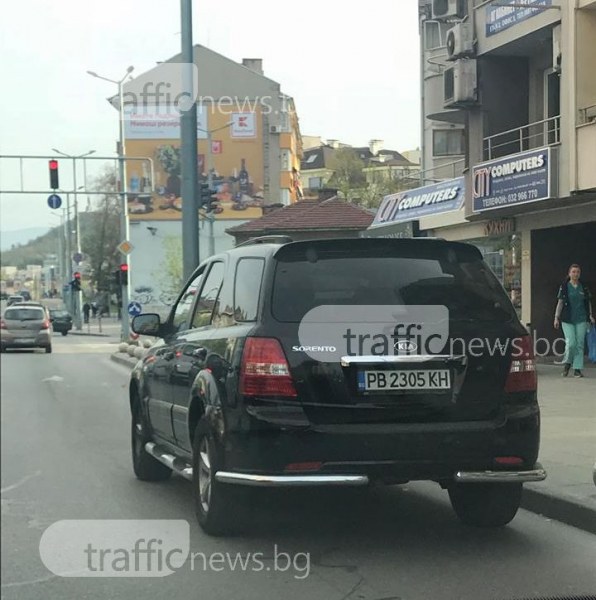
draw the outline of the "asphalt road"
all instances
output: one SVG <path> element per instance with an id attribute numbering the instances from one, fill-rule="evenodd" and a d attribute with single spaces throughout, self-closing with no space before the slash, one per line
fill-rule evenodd
<path id="1" fill-rule="evenodd" d="M 230 538 L 208 538 L 195 523 L 189 482 L 176 477 L 167 482 L 153 484 L 136 481 L 131 470 L 127 397 L 127 369 L 109 361 L 110 346 L 103 339 L 56 335 L 53 355 L 25 352 L 3 354 L 1 359 L 2 457 L 2 598 L 51 600 L 124 598 L 137 599 L 183 598 L 188 599 L 368 599 L 500 599 L 595 593 L 596 589 L 596 536 L 522 510 L 510 526 L 501 531 L 483 531 L 464 528 L 453 516 L 446 494 L 432 483 L 368 490 L 340 490 L 263 493 L 255 496 L 251 523 L 243 534 Z M 263 554 L 262 568 L 227 568 L 206 569 L 204 560 L 191 569 L 189 564 L 165 578 L 67 578 L 55 576 L 44 567 L 39 554 L 39 541 L 45 529 L 61 519 L 184 519 L 190 523 L 190 549 L 207 557 L 216 553 Z M 295 567 L 272 561 L 275 552 L 304 553 Z M 69 550 L 58 545 L 54 549 L 58 555 Z"/>

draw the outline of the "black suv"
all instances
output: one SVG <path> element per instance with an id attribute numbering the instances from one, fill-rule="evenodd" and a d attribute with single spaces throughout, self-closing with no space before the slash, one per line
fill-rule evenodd
<path id="1" fill-rule="evenodd" d="M 508 297 L 475 246 L 434 239 L 346 239 L 298 241 L 276 236 L 255 239 L 202 262 L 182 291 L 164 324 L 156 314 L 143 314 L 132 320 L 134 332 L 161 338 L 134 368 L 130 384 L 133 468 L 138 479 L 155 481 L 167 479 L 173 471 L 192 481 L 197 519 L 205 531 L 216 536 L 232 529 L 250 486 L 363 486 L 375 482 L 395 484 L 416 480 L 433 480 L 447 490 L 456 515 L 467 525 L 499 527 L 511 522 L 519 507 L 523 482 L 543 480 L 546 475 L 538 461 L 540 419 L 532 339 L 520 322 Z M 313 317 L 319 309 L 341 314 L 368 315 L 367 325 L 373 327 L 382 310 L 395 308 L 397 331 L 402 309 L 440 306 L 447 312 L 441 324 L 448 333 L 432 353 L 416 345 L 416 326 L 408 325 L 407 336 L 392 334 L 390 350 L 347 351 L 329 342 L 341 320 Z M 321 318 L 319 346 L 309 344 L 317 327 L 317 318 Z"/>

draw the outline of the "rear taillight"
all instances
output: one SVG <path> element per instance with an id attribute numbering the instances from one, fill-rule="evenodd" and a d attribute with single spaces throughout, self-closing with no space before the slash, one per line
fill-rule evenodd
<path id="1" fill-rule="evenodd" d="M 537 380 L 536 367 L 532 339 L 530 335 L 514 339 L 513 343 L 512 360 L 509 373 L 506 382 L 505 389 L 506 393 L 533 391 L 537 390 Z"/>
<path id="2" fill-rule="evenodd" d="M 296 397 L 297 393 L 290 372 L 288 363 L 282 347 L 279 341 L 273 338 L 247 338 L 243 352 L 240 379 L 240 394 L 250 396 L 273 396 Z"/>
<path id="3" fill-rule="evenodd" d="M 49 329 L 50 325 L 50 324 L 49 320 L 45 319 L 41 326 L 41 329 Z"/>
<path id="4" fill-rule="evenodd" d="M 0 319 L 0 329 L 7 329 L 7 325 L 4 319 Z"/>

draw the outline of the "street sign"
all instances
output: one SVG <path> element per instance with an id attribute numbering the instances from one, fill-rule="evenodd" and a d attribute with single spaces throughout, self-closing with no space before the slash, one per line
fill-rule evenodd
<path id="1" fill-rule="evenodd" d="M 142 306 L 139 302 L 133 301 L 131 301 L 128 305 L 128 314 L 133 317 L 138 315 L 141 314 L 142 310 Z"/>
<path id="2" fill-rule="evenodd" d="M 83 260 L 83 256 L 82 254 L 77 252 L 73 254 L 73 260 L 77 265 L 81 263 Z"/>
<path id="3" fill-rule="evenodd" d="M 60 196 L 56 194 L 52 194 L 48 197 L 47 201 L 48 205 L 51 209 L 59 209 L 62 203 L 62 200 Z"/>
<path id="4" fill-rule="evenodd" d="M 119 244 L 117 248 L 122 254 L 127 255 L 131 253 L 134 248 L 132 244 L 128 241 L 124 241 Z"/>

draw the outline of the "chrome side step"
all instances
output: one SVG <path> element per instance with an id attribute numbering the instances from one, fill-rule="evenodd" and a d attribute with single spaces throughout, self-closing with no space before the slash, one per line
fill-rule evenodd
<path id="1" fill-rule="evenodd" d="M 192 482 L 193 476 L 193 470 L 191 466 L 183 460 L 175 456 L 153 442 L 147 442 L 145 445 L 145 450 L 152 456 L 160 462 L 168 467 L 186 479 Z"/>

